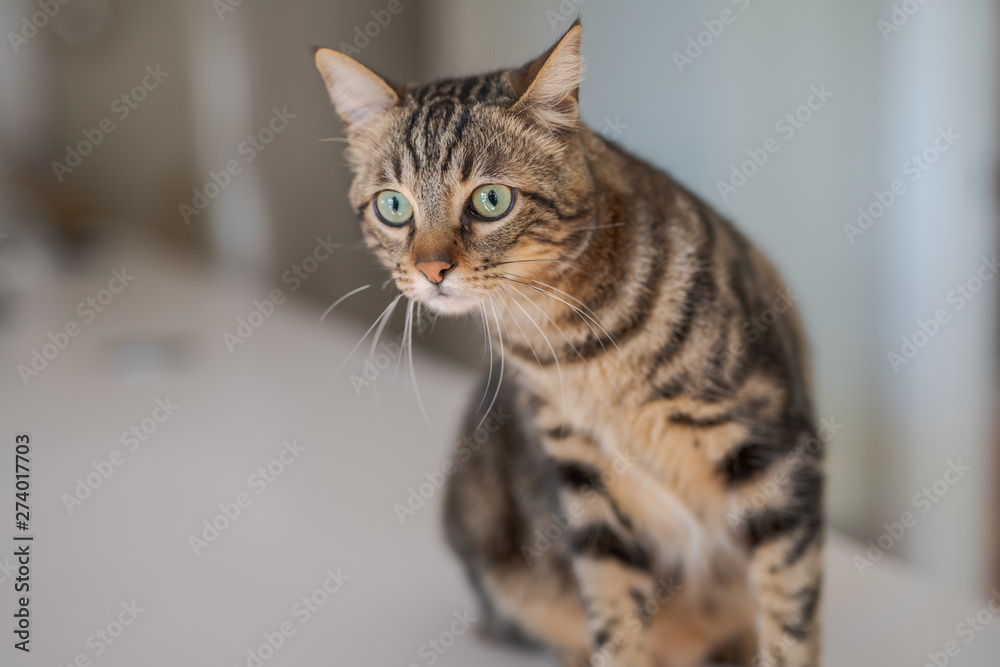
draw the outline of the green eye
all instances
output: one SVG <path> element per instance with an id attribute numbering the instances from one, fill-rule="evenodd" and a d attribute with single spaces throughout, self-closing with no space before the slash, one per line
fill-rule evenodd
<path id="1" fill-rule="evenodd" d="M 375 200 L 376 210 L 380 219 L 385 223 L 391 226 L 401 226 L 409 222 L 413 216 L 413 211 L 410 202 L 399 192 L 392 190 L 383 190 L 378 193 Z"/>
<path id="2" fill-rule="evenodd" d="M 486 219 L 496 219 L 502 217 L 510 210 L 512 199 L 512 190 L 504 185 L 484 185 L 475 190 L 471 198 L 471 206 L 474 213 L 479 216 Z"/>

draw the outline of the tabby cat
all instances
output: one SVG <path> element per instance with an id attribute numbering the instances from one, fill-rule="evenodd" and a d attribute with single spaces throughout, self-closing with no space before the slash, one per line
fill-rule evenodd
<path id="1" fill-rule="evenodd" d="M 467 425 L 489 436 L 486 446 L 457 452 L 446 498 L 446 532 L 480 599 L 486 634 L 549 646 L 567 665 L 686 666 L 717 659 L 742 664 L 803 667 L 820 665 L 820 601 L 823 551 L 822 448 L 812 413 L 801 328 L 776 270 L 729 222 L 663 172 L 594 135 L 578 118 L 581 28 L 578 21 L 550 50 L 521 68 L 423 85 L 394 85 L 340 52 L 318 48 L 315 60 L 349 136 L 347 152 L 355 177 L 348 193 L 368 245 L 390 272 L 403 296 L 440 314 L 480 313 L 491 342 L 502 349 L 507 368 L 491 371 L 497 406 L 485 424 L 481 404 Z"/>

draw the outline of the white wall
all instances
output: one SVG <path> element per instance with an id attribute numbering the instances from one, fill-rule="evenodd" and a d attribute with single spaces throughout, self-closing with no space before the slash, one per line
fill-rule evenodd
<path id="1" fill-rule="evenodd" d="M 928 4 L 885 46 L 887 63 L 883 182 L 895 177 L 903 160 L 931 145 L 938 127 L 950 127 L 960 137 L 890 211 L 873 239 L 879 252 L 878 350 L 900 350 L 903 336 L 911 337 L 939 309 L 950 319 L 911 361 L 894 371 L 880 358 L 877 386 L 886 433 L 892 434 L 881 444 L 901 483 L 894 485 L 899 499 L 886 505 L 898 513 L 900 502 L 941 478 L 950 461 L 960 461 L 973 470 L 944 496 L 899 547 L 908 558 L 985 597 L 989 589 L 981 577 L 995 524 L 992 482 L 995 451 L 987 446 L 995 440 L 997 313 L 1000 280 L 994 279 L 960 309 L 961 296 L 951 291 L 957 284 L 976 279 L 982 256 L 995 257 L 998 245 L 995 208 L 997 152 L 997 29 L 1000 19 L 995 2 L 970 0 L 954 4 Z"/>

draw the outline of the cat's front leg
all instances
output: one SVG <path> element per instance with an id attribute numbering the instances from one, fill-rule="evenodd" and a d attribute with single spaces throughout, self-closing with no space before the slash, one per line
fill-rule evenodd
<path id="1" fill-rule="evenodd" d="M 605 482 L 613 472 L 597 445 L 582 436 L 553 429 L 543 438 L 546 451 L 552 457 L 557 481 L 562 520 L 567 524 L 566 533 L 567 546 L 583 602 L 592 640 L 592 652 L 589 660 L 574 667 L 604 666 L 611 667 L 651 667 L 648 620 L 642 613 L 643 604 L 653 596 L 654 582 L 651 573 L 651 555 L 634 532 L 631 521 L 620 511 Z"/>
<path id="2" fill-rule="evenodd" d="M 790 475 L 785 496 L 776 499 L 747 520 L 746 537 L 752 552 L 750 580 L 757 600 L 758 651 L 752 663 L 753 667 L 818 667 L 821 663 L 821 627 L 819 610 L 822 588 L 823 555 L 822 478 L 816 469 L 809 464 Z"/>
<path id="3" fill-rule="evenodd" d="M 582 527 L 579 539 L 582 543 L 574 557 L 574 568 L 584 601 L 593 640 L 593 652 L 587 667 L 605 665 L 609 667 L 652 667 L 648 623 L 637 610 L 652 595 L 653 583 L 647 573 L 620 556 L 621 551 L 629 549 L 621 537 L 604 534 L 604 528 Z"/>

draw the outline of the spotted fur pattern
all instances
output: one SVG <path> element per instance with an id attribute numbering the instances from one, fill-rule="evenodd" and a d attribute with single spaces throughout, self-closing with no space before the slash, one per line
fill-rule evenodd
<path id="1" fill-rule="evenodd" d="M 480 404 L 466 427 L 486 445 L 457 452 L 446 498 L 446 533 L 482 603 L 486 635 L 551 647 L 567 665 L 685 666 L 720 657 L 739 664 L 815 667 L 820 664 L 823 454 L 810 403 L 803 339 L 790 294 L 773 267 L 731 224 L 666 174 L 597 137 L 577 119 L 581 28 L 577 23 L 552 49 L 522 68 L 414 87 L 393 85 L 342 54 L 320 48 L 315 59 L 348 132 L 348 155 L 356 175 L 349 194 L 367 241 L 407 298 L 439 313 L 479 313 L 490 345 L 505 361 L 492 370 L 485 394 L 492 411 Z M 497 222 L 478 219 L 468 206 L 472 190 L 484 184 L 506 184 L 515 194 L 510 212 Z M 386 188 L 402 193 L 413 206 L 413 220 L 399 228 L 383 224 L 373 210 L 375 194 Z M 433 283 L 415 265 L 431 259 L 451 266 Z"/>

